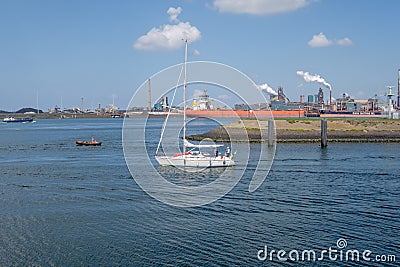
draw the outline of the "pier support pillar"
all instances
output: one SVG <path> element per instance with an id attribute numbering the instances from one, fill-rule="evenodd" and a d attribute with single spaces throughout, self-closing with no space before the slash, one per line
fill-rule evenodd
<path id="1" fill-rule="evenodd" d="M 273 119 L 269 119 L 268 122 L 268 146 L 273 146 L 275 141 L 275 126 L 274 121 Z"/>
<path id="2" fill-rule="evenodd" d="M 321 120 L 321 147 L 323 148 L 327 147 L 328 143 L 327 130 L 327 120 Z"/>

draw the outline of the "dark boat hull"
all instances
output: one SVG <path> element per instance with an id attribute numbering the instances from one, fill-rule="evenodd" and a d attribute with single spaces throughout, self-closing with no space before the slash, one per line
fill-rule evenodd
<path id="1" fill-rule="evenodd" d="M 76 143 L 77 146 L 101 146 L 102 142 L 96 142 L 98 141 L 93 142 L 85 141 L 77 140 Z"/>

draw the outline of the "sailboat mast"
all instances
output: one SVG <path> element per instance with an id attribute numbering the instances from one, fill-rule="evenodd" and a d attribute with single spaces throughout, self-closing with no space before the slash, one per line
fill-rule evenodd
<path id="1" fill-rule="evenodd" d="M 188 46 L 188 40 L 185 40 L 185 47 L 184 66 L 184 78 L 183 103 L 184 107 L 183 130 L 183 140 L 185 141 L 186 139 L 186 85 L 186 78 L 187 80 L 186 73 L 187 54 Z M 183 147 L 184 163 L 184 165 L 186 165 L 186 146 L 184 141 Z"/>

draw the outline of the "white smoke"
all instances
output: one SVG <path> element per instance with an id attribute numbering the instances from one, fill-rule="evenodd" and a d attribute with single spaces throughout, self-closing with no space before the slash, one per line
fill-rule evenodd
<path id="1" fill-rule="evenodd" d="M 318 74 L 314 75 L 313 75 L 308 72 L 301 71 L 297 71 L 297 75 L 303 77 L 303 79 L 307 82 L 315 82 L 319 83 L 323 85 L 330 90 L 331 90 L 331 85 L 323 78 L 319 75 Z"/>
<path id="2" fill-rule="evenodd" d="M 258 89 L 267 93 L 271 95 L 276 96 L 279 94 L 269 86 L 269 85 L 265 83 L 261 85 L 257 85 L 257 87 Z"/>

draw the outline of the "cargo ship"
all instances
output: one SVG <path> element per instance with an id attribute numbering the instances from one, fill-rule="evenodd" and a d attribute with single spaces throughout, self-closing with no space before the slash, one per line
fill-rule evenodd
<path id="1" fill-rule="evenodd" d="M 300 118 L 305 117 L 305 109 L 281 110 L 240 110 L 234 109 L 232 110 L 187 110 L 186 112 L 187 116 L 192 117 L 197 117 L 218 118 L 266 118 Z"/>
<path id="2" fill-rule="evenodd" d="M 239 118 L 246 119 L 257 118 L 261 119 L 276 118 L 353 118 L 378 118 L 385 117 L 396 118 L 400 117 L 399 112 L 394 112 L 393 105 L 389 105 L 386 112 L 381 103 L 376 96 L 367 100 L 355 100 L 345 93 L 332 104 L 324 103 L 324 96 L 323 91 L 320 87 L 318 94 L 312 95 L 308 95 L 306 101 L 304 95 L 300 96 L 300 102 L 291 102 L 284 93 L 282 87 L 279 86 L 277 96 L 270 95 L 270 103 L 246 104 L 247 103 L 236 104 L 232 107 L 215 108 L 212 104 L 213 100 L 209 96 L 206 90 L 193 101 L 192 104 L 187 106 L 186 113 L 187 117 L 224 118 Z M 183 116 L 182 107 L 169 106 L 167 97 L 163 97 L 155 104 L 153 108 L 148 108 L 147 111 L 142 112 L 142 116 L 159 117 L 168 115 Z M 137 115 L 129 113 L 128 117 Z M 394 95 L 390 93 L 388 95 Z"/>
<path id="3" fill-rule="evenodd" d="M 249 119 L 254 118 L 262 119 L 269 118 L 301 118 L 306 117 L 306 109 L 278 110 L 246 110 L 226 109 L 200 110 L 186 109 L 186 116 L 194 118 L 198 117 L 211 118 L 240 118 L 244 119 L 249 118 Z M 131 117 L 163 117 L 167 116 L 168 112 L 164 111 L 154 111 L 150 112 L 126 112 L 124 116 Z M 172 116 L 183 116 L 183 112 L 174 112 L 169 114 Z"/>
<path id="4" fill-rule="evenodd" d="M 220 118 L 272 118 L 270 117 L 279 118 L 298 118 L 305 117 L 305 108 L 292 107 L 291 109 L 277 109 L 271 110 L 269 106 L 266 103 L 253 105 L 252 106 L 244 104 L 236 104 L 233 109 L 214 109 L 212 105 L 212 100 L 210 100 L 207 90 L 204 90 L 202 95 L 199 96 L 198 99 L 193 101 L 191 109 L 187 109 L 186 114 L 190 117 L 197 117 Z"/>

